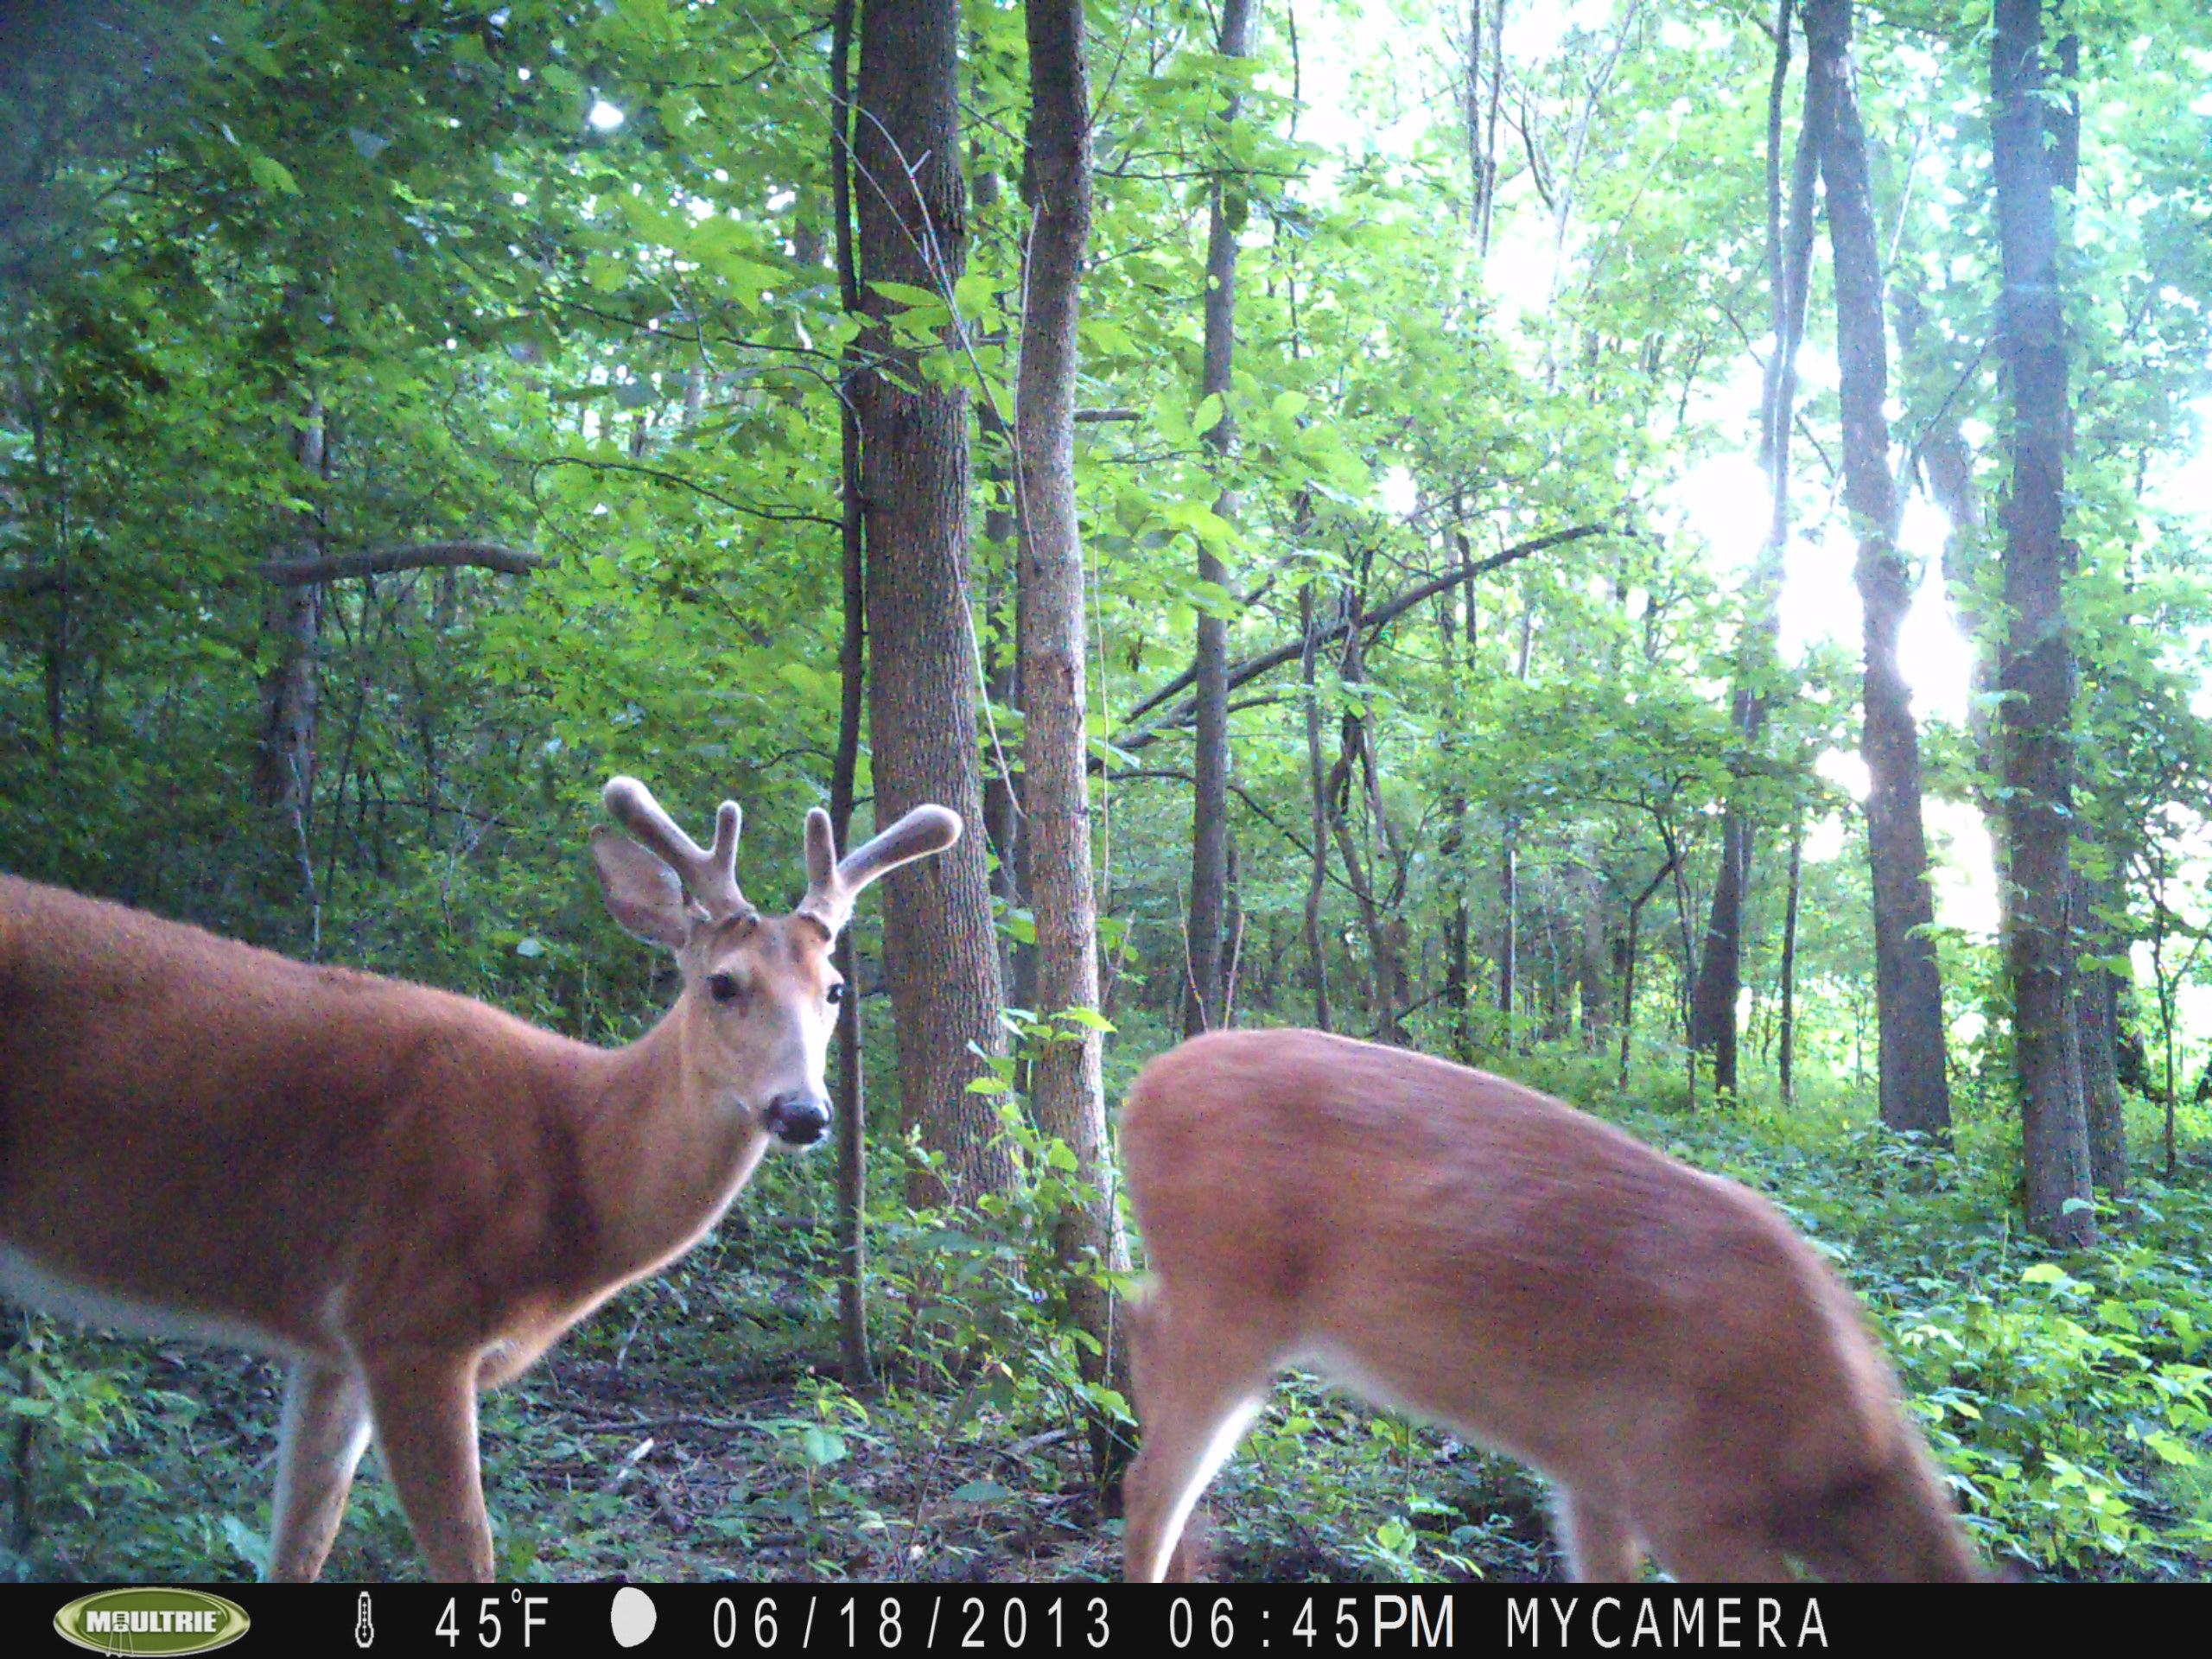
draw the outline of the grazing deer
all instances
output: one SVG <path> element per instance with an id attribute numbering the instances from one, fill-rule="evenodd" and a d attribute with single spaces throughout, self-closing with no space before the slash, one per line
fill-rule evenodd
<path id="1" fill-rule="evenodd" d="M 1682 1580 L 1781 1580 L 1791 1558 L 1834 1580 L 1961 1580 L 1982 1576 L 1852 1295 L 1769 1205 L 1735 1183 L 1696 1171 L 1566 1105 L 1510 1081 L 1419 1055 L 1310 1031 L 1206 1034 L 1150 1063 L 1135 1084 L 1120 1122 L 1127 1182 L 1157 1285 L 1131 1328 L 1135 1393 L 1143 1444 L 1126 1484 L 1125 1567 L 1132 1580 L 1187 1573 L 1183 1530 L 1201 1491 L 1243 1433 L 1276 1371 L 1303 1360 L 1369 1398 L 1427 1417 L 1526 1461 L 1551 1479 L 1571 1569 L 1582 1580 L 1632 1577 L 1646 1548 Z"/>
<path id="2" fill-rule="evenodd" d="M 119 1327 L 233 1342 L 289 1362 L 268 1570 L 273 1580 L 314 1580 L 332 1545 L 357 1463 L 373 1429 L 428 1567 L 441 1580 L 489 1579 L 493 1563 L 477 1452 L 477 1390 L 512 1378 L 612 1293 L 679 1256 L 720 1218 L 772 1141 L 804 1146 L 827 1129 L 824 1058 L 842 989 L 830 950 L 860 891 L 888 870 L 953 844 L 960 820 L 941 806 L 920 806 L 839 862 L 825 813 L 806 819 L 807 893 L 789 917 L 764 918 L 743 899 L 734 875 L 740 809 L 721 804 L 711 851 L 697 848 L 635 779 L 614 778 L 604 800 L 636 840 L 602 833 L 592 848 L 608 910 L 631 934 L 675 952 L 684 983 L 673 1008 L 628 1047 L 605 1052 L 538 1029 L 481 1003 L 413 984 L 292 961 L 141 912 L 0 876 L 0 1291 L 30 1305 Z"/>

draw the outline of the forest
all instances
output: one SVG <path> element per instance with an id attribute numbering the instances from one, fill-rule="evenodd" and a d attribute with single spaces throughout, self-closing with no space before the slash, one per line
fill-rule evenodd
<path id="1" fill-rule="evenodd" d="M 1115 1109 L 1144 1063 L 1206 1030 L 1309 1027 L 1478 1066 L 1541 1089 L 1768 1198 L 1858 1294 L 1980 1556 L 2035 1579 L 2196 1580 L 2212 1563 L 2212 12 L 2177 0 L 28 0 L 0 7 L 0 868 L 286 954 L 462 993 L 572 1039 L 628 1042 L 674 998 L 674 967 L 610 919 L 590 869 L 608 779 L 634 775 L 696 836 L 739 803 L 738 880 L 770 912 L 797 899 L 811 809 L 845 847 L 934 802 L 967 833 L 865 896 L 842 937 L 830 1145 L 771 1157 L 703 1245 L 620 1294 L 481 1409 L 484 1478 L 501 1578 L 1097 1580 L 1122 1571 L 1116 1479 L 1134 1438 L 1121 1313 L 1145 1265 L 1114 1154 Z M 269 1569 L 281 1371 L 226 1348 L 134 1338 L 9 1306 L 0 1370 L 0 1573 L 12 1579 L 246 1580 Z M 1224 1580 L 1523 1580 L 1563 1573 L 1541 1481 L 1520 1465 L 1294 1374 L 1214 1484 L 1207 1550 Z M 415 1577 L 423 1563 L 373 1450 L 327 1571 L 346 1580 Z"/>

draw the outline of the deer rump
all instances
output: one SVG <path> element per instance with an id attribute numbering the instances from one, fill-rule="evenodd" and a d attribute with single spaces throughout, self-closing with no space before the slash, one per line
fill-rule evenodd
<path id="1" fill-rule="evenodd" d="M 1121 1121 L 1127 1179 L 1157 1285 L 1133 1325 L 1132 1359 L 1143 1448 L 1128 1479 L 1127 1565 L 1132 1579 L 1188 1571 L 1179 1541 L 1189 1514 L 1279 1370 L 1303 1360 L 1366 1397 L 1436 1421 L 1531 1465 L 1555 1484 L 1557 1517 L 1576 1578 L 1632 1577 L 1646 1548 L 1680 1580 L 1770 1580 L 1787 1577 L 1791 1558 L 1832 1580 L 1955 1580 L 1981 1576 L 1853 1296 L 1769 1205 L 1734 1183 L 1700 1173 L 1559 1102 L 1507 1080 L 1409 1052 L 1310 1032 L 1244 1032 L 1202 1036 L 1150 1064 L 1134 1085 Z"/>

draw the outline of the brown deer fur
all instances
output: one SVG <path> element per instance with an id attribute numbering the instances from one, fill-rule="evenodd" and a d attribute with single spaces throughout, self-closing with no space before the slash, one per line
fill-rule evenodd
<path id="1" fill-rule="evenodd" d="M 1581 1580 L 1631 1577 L 1645 1548 L 1681 1580 L 1776 1580 L 1791 1558 L 1834 1580 L 1951 1580 L 1981 1576 L 1853 1296 L 1770 1205 L 1737 1184 L 1696 1171 L 1564 1104 L 1505 1079 L 1408 1052 L 1309 1031 L 1211 1033 L 1153 1061 L 1135 1082 L 1120 1122 L 1128 1184 L 1157 1285 L 1133 1328 L 1132 1357 L 1143 1449 L 1127 1481 L 1126 1560 L 1131 1579 L 1158 1579 L 1186 1568 L 1177 1548 L 1192 1505 L 1281 1367 L 1306 1360 L 1367 1397 L 1431 1418 L 1529 1463 L 1553 1480 L 1571 1567 Z"/>
<path id="2" fill-rule="evenodd" d="M 611 837 L 596 849 L 610 906 L 626 925 L 677 950 L 686 983 L 669 1015 L 627 1048 L 602 1052 L 441 990 L 291 960 L 120 906 L 0 876 L 0 1289 L 16 1300 L 103 1324 L 235 1342 L 289 1362 L 269 1573 L 276 1579 L 313 1579 L 327 1553 L 372 1425 L 429 1568 L 440 1578 L 489 1578 L 493 1564 L 476 1458 L 475 1391 L 514 1376 L 607 1296 L 687 1250 L 721 1217 L 773 1138 L 810 1140 L 826 1122 L 823 1057 L 836 1017 L 830 946 L 859 888 L 887 868 L 951 843 L 958 819 L 924 807 L 838 865 L 822 813 L 808 823 L 809 897 L 791 917 L 760 918 L 728 880 L 739 820 L 727 804 L 713 854 L 699 854 L 633 782 L 616 779 L 608 804 L 653 849 Z M 671 835 L 697 857 L 679 884 L 664 849 Z M 785 1135 L 771 1103 L 810 1128 Z"/>

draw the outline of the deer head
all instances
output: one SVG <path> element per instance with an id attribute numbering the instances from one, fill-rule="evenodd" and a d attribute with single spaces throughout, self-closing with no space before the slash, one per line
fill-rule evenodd
<path id="1" fill-rule="evenodd" d="M 828 815 L 817 807 L 807 816 L 804 841 L 809 888 L 791 915 L 766 918 L 743 897 L 734 870 L 742 814 L 734 801 L 720 804 L 712 848 L 702 849 L 679 827 L 638 779 L 618 775 L 603 791 L 607 808 L 635 840 L 606 832 L 594 841 L 594 855 L 610 913 L 632 936 L 674 952 L 685 982 L 677 1007 L 687 1066 L 708 1083 L 729 1111 L 756 1114 L 760 1126 L 779 1143 L 803 1147 L 821 1139 L 830 1121 L 824 1075 L 828 1046 L 846 987 L 831 963 L 831 951 L 861 891 L 891 869 L 952 846 L 962 830 L 957 816 L 938 805 L 921 805 L 839 861 Z"/>

